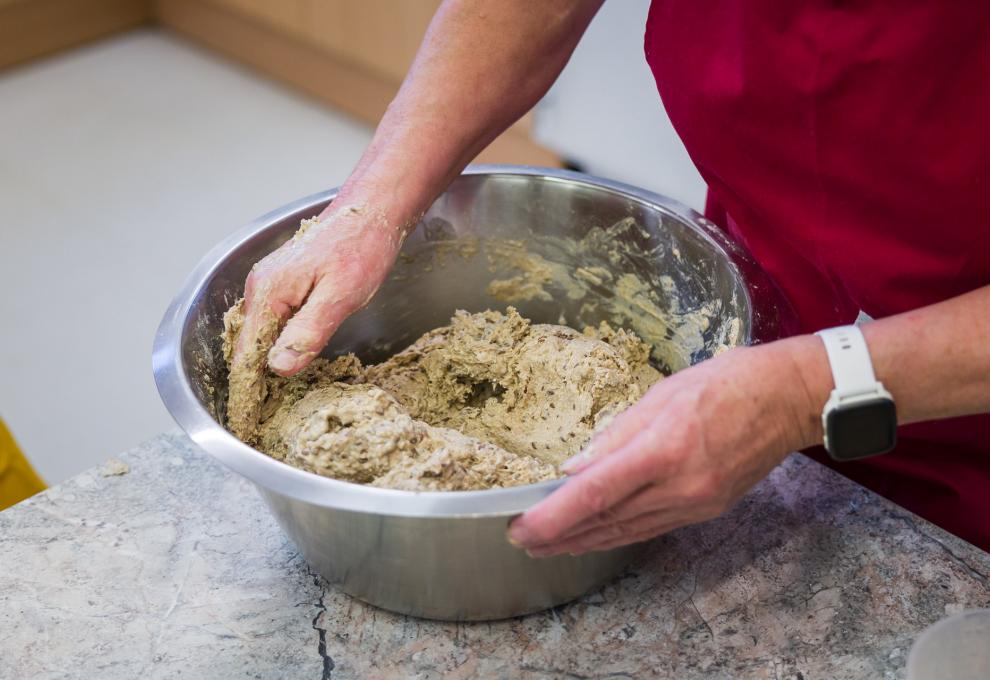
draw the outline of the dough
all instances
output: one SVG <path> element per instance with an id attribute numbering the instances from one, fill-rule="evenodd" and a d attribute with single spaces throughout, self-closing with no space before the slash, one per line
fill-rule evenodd
<path id="1" fill-rule="evenodd" d="M 366 368 L 365 379 L 392 394 L 411 416 L 436 426 L 448 427 L 520 455 L 529 455 L 556 466 L 582 447 L 600 422 L 638 399 L 660 375 L 648 364 L 649 348 L 628 333 L 606 327 L 584 334 L 560 325 L 532 325 L 512 308 L 505 314 L 490 311 L 477 314 L 456 313 L 450 325 L 425 334 L 415 343 L 386 362 Z"/>
<path id="2" fill-rule="evenodd" d="M 560 325 L 531 324 L 510 307 L 507 312 L 456 313 L 450 325 L 427 333 L 409 347 L 381 364 L 365 367 L 352 354 L 332 360 L 319 359 L 291 380 L 265 372 L 258 404 L 249 397 L 229 398 L 228 425 L 238 436 L 276 458 L 301 469 L 337 479 L 383 487 L 416 490 L 470 490 L 532 483 L 558 477 L 557 465 L 578 451 L 612 416 L 638 399 L 661 375 L 649 365 L 650 348 L 632 333 L 602 325 L 582 333 Z M 232 347 L 241 324 L 240 302 L 225 317 L 225 347 Z M 247 384 L 256 395 L 255 383 L 231 374 L 230 389 Z"/>

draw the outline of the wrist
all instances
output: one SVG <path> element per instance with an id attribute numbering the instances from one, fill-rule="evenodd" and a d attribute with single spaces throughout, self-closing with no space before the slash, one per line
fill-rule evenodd
<path id="1" fill-rule="evenodd" d="M 802 335 L 778 341 L 767 347 L 777 347 L 782 359 L 790 369 L 784 372 L 786 383 L 780 393 L 788 395 L 787 401 L 792 413 L 794 439 L 789 443 L 791 450 L 798 450 L 822 444 L 824 439 L 822 412 L 834 386 L 827 354 L 822 341 L 814 335 Z"/>
<path id="2" fill-rule="evenodd" d="M 331 203 L 319 214 L 318 219 L 332 227 L 331 231 L 338 238 L 349 232 L 359 242 L 369 242 L 397 253 L 407 235 L 415 228 L 427 206 L 422 205 L 423 201 L 381 178 L 370 177 L 365 173 L 354 172 L 347 180 Z"/>
<path id="3" fill-rule="evenodd" d="M 451 142 L 439 131 L 433 131 L 430 121 L 416 121 L 414 116 L 405 116 L 395 112 L 398 102 L 393 102 L 377 129 L 374 138 L 341 189 L 340 198 L 366 202 L 380 208 L 394 227 L 406 233 L 416 226 L 422 215 L 461 169 L 445 148 Z"/>

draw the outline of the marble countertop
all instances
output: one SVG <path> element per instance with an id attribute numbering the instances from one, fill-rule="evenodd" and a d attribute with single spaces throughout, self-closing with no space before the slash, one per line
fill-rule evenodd
<path id="1" fill-rule="evenodd" d="M 375 609 L 330 588 L 310 570 L 280 531 L 250 484 L 222 467 L 180 435 L 162 435 L 118 457 L 127 465 L 92 470 L 0 514 L 0 678 L 361 678 L 743 678 L 794 679 L 899 678 L 913 638 L 927 625 L 959 610 L 990 605 L 990 556 L 799 455 L 792 456 L 724 518 L 661 538 L 621 578 L 572 604 L 522 618 L 493 623 L 459 624 L 419 620 Z"/>

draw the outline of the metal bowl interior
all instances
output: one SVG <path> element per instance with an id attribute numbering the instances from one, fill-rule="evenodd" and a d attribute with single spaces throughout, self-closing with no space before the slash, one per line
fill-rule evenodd
<path id="1" fill-rule="evenodd" d="M 700 215 L 669 199 L 625 185 L 566 171 L 510 166 L 479 166 L 467 169 L 435 203 L 406 242 L 392 274 L 370 303 L 342 326 L 324 353 L 329 357 L 352 351 L 364 361 L 378 361 L 406 346 L 423 333 L 447 323 L 455 310 L 505 309 L 506 298 L 493 296 L 490 284 L 526 274 L 504 251 L 534 253 L 568 281 L 551 280 L 542 287 L 543 293 L 510 302 L 534 322 L 563 323 L 579 328 L 605 320 L 631 328 L 657 348 L 653 359 L 667 372 L 704 360 L 725 348 L 779 337 L 787 317 L 786 304 L 749 256 Z M 251 265 L 288 240 L 303 219 L 318 214 L 335 195 L 333 190 L 298 201 L 264 216 L 227 239 L 205 256 L 167 312 L 155 340 L 154 371 L 165 405 L 193 440 L 222 462 L 269 491 L 317 506 L 400 516 L 441 517 L 509 515 L 524 511 L 559 485 L 559 480 L 530 486 L 483 491 L 421 493 L 372 488 L 320 477 L 280 463 L 235 439 L 220 424 L 225 405 L 226 372 L 219 343 L 223 314 L 239 296 Z M 643 284 L 638 294 L 622 296 L 614 284 L 622 275 L 630 275 Z M 640 294 L 651 300 L 652 307 L 637 303 Z"/>

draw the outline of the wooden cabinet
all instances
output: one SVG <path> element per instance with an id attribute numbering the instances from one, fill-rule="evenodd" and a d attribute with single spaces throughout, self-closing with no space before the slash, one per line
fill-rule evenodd
<path id="1" fill-rule="evenodd" d="M 305 91 L 368 122 L 376 123 L 399 87 L 440 0 L 156 0 L 158 19 L 172 28 Z M 530 122 L 528 116 L 501 135 L 477 157 L 479 162 L 510 162 L 537 165 L 560 165 L 556 155 L 535 143 L 530 136 Z"/>
<path id="2" fill-rule="evenodd" d="M 0 0 L 0 69 L 101 38 L 105 36 L 149 22 L 152 18 L 151 0 Z"/>
<path id="3" fill-rule="evenodd" d="M 146 22 L 157 22 L 370 123 L 376 123 L 398 89 L 440 0 L 0 0 L 0 68 Z M 481 162 L 509 162 L 536 165 L 560 165 L 556 155 L 532 141 L 528 116 L 491 143 L 476 159 Z"/>
<path id="4" fill-rule="evenodd" d="M 218 5 L 250 17 L 311 43 L 355 65 L 359 65 L 380 76 L 395 82 L 401 81 L 415 54 L 421 39 L 441 0 L 278 0 L 211 0 Z"/>
<path id="5" fill-rule="evenodd" d="M 433 15 L 440 4 L 440 0 L 409 0 L 397 2 L 393 0 L 298 0 L 309 5 L 311 21 L 307 30 L 307 37 L 329 50 L 397 82 L 401 81 L 413 59 Z"/>

